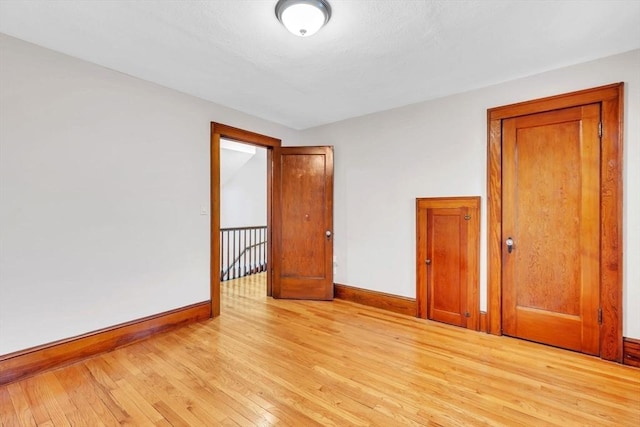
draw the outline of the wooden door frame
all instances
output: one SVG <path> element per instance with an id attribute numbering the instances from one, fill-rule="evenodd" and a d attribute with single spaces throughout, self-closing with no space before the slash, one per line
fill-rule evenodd
<path id="1" fill-rule="evenodd" d="M 210 244 L 210 302 L 211 306 L 210 317 L 216 317 L 220 315 L 220 274 L 221 268 L 220 261 L 220 199 L 221 195 L 220 180 L 220 139 L 225 138 L 249 144 L 267 149 L 267 286 L 267 294 L 271 295 L 272 284 L 271 279 L 272 248 L 271 244 L 272 188 L 273 173 L 272 168 L 274 149 L 279 149 L 282 140 L 211 121 L 210 164 Z"/>
<path id="2" fill-rule="evenodd" d="M 487 110 L 488 153 L 487 158 L 488 230 L 487 234 L 488 256 L 488 324 L 489 332 L 496 335 L 502 334 L 502 199 L 502 120 L 519 116 L 596 103 L 601 104 L 601 121 L 602 125 L 601 154 L 600 206 L 601 223 L 600 234 L 600 307 L 602 311 L 602 322 L 600 326 L 600 358 L 621 362 L 623 338 L 622 331 L 622 264 L 623 224 L 622 217 L 623 195 L 622 178 L 623 156 L 623 106 L 624 82 L 495 108 Z"/>
<path id="3" fill-rule="evenodd" d="M 481 198 L 477 196 L 469 196 L 467 197 L 451 197 L 417 198 L 416 203 L 416 295 L 417 317 L 427 319 L 428 304 L 427 289 L 427 279 L 425 265 L 427 237 L 427 232 L 420 227 L 421 222 L 426 222 L 427 210 L 437 208 L 460 208 L 464 207 L 474 210 L 476 214 L 471 217 L 468 227 L 467 245 L 468 255 L 468 269 L 470 276 L 471 287 L 467 291 L 467 305 L 470 315 L 466 328 L 478 331 L 480 326 L 479 273 L 480 231 L 480 204 Z"/>

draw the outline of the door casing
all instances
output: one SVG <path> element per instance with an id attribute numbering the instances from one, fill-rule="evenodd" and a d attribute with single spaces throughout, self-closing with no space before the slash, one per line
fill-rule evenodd
<path id="1" fill-rule="evenodd" d="M 210 241 L 211 245 L 210 252 L 211 256 L 210 263 L 210 300 L 211 306 L 210 317 L 216 317 L 220 315 L 220 199 L 220 139 L 225 138 L 265 148 L 267 149 L 267 236 L 267 295 L 271 295 L 272 285 L 271 274 L 272 244 L 271 233 L 273 173 L 272 169 L 273 151 L 281 146 L 281 140 L 219 123 L 211 122 L 210 165 L 210 228 L 211 232 Z"/>
<path id="2" fill-rule="evenodd" d="M 623 198 L 622 177 L 623 155 L 623 105 L 624 83 L 617 83 L 609 85 L 490 109 L 487 111 L 488 149 L 487 161 L 488 227 L 487 235 L 488 253 L 488 324 L 489 332 L 496 335 L 502 335 L 502 245 L 502 120 L 514 117 L 595 103 L 601 104 L 601 164 L 600 211 L 601 218 L 600 239 L 600 307 L 602 311 L 602 322 L 600 326 L 600 358 L 621 362 L 623 338 L 622 333 L 622 251 L 623 235 L 622 208 Z"/>
<path id="3" fill-rule="evenodd" d="M 469 314 L 466 324 L 466 328 L 478 331 L 480 326 L 479 299 L 479 262 L 480 210 L 480 197 L 472 196 L 470 197 L 450 197 L 416 198 L 416 289 L 417 317 L 427 319 L 428 315 L 429 299 L 433 297 L 427 293 L 427 274 L 425 262 L 427 255 L 427 214 L 429 209 L 467 208 L 470 216 L 467 226 L 467 275 L 465 279 L 466 285 L 466 309 Z"/>

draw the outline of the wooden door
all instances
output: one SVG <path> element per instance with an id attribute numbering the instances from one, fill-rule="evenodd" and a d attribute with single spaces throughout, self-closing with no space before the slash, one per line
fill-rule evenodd
<path id="1" fill-rule="evenodd" d="M 450 324 L 477 330 L 479 325 L 478 273 L 479 245 L 479 197 L 468 198 L 438 198 L 417 200 L 417 288 L 418 316 Z"/>
<path id="2" fill-rule="evenodd" d="M 273 297 L 280 298 L 328 300 L 333 298 L 333 147 L 282 147 L 275 150 L 274 156 L 273 221 Z"/>
<path id="3" fill-rule="evenodd" d="M 467 270 L 468 262 L 466 255 L 467 237 L 465 219 L 468 208 L 455 208 L 453 209 L 429 209 L 427 217 L 427 258 L 426 262 L 427 272 L 428 318 L 439 321 L 459 326 L 466 327 L 467 317 L 471 315 L 467 310 L 466 298 L 467 288 L 464 279 L 468 274 Z"/>
<path id="4" fill-rule="evenodd" d="M 599 327 L 598 322 L 600 267 L 600 141 L 599 136 L 600 108 L 599 103 L 512 118 L 503 121 L 502 234 L 503 250 L 502 314 L 504 334 L 592 354 L 599 354 Z"/>

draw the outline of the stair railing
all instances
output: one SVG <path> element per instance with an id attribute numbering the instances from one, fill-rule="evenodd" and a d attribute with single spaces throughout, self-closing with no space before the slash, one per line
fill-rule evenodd
<path id="1" fill-rule="evenodd" d="M 221 265 L 220 280 L 223 281 L 235 279 L 241 277 L 266 271 L 267 267 L 267 226 L 250 226 L 248 227 L 241 227 L 223 228 L 220 230 L 221 254 Z"/>

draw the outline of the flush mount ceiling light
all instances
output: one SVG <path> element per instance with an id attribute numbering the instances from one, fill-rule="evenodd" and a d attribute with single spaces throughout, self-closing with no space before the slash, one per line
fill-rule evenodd
<path id="1" fill-rule="evenodd" d="M 331 16 L 331 9 L 329 3 L 324 0 L 279 0 L 275 7 L 275 13 L 279 21 L 292 33 L 298 36 L 307 37 L 314 34 L 328 22 Z"/>

